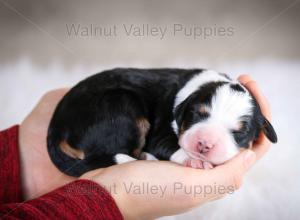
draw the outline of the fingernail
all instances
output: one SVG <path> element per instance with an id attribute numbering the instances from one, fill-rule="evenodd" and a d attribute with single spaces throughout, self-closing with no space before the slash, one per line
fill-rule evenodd
<path id="1" fill-rule="evenodd" d="M 247 168 L 249 168 L 253 165 L 255 161 L 256 155 L 252 150 L 247 150 L 247 151 L 244 156 L 244 161 Z"/>

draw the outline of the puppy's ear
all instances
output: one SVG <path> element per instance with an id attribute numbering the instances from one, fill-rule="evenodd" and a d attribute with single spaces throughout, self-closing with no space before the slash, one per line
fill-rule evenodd
<path id="1" fill-rule="evenodd" d="M 255 115 L 259 118 L 257 118 L 259 125 L 259 126 L 267 138 L 273 143 L 277 143 L 278 139 L 277 140 L 277 135 L 272 125 L 263 115 L 261 111 L 261 109 L 258 103 L 255 98 L 251 93 L 249 90 L 250 95 L 251 94 L 254 106 L 255 106 L 254 115 Z"/>
<path id="2" fill-rule="evenodd" d="M 278 139 L 277 140 L 277 135 L 273 127 L 269 121 L 264 117 L 263 118 L 264 122 L 263 120 L 262 130 L 263 132 L 269 140 L 273 143 L 277 143 Z"/>
<path id="3" fill-rule="evenodd" d="M 186 110 L 188 105 L 188 101 L 186 100 L 184 101 L 175 108 L 174 115 L 175 120 L 177 124 L 178 128 L 180 128 L 183 122 L 185 113 Z"/>
<path id="4" fill-rule="evenodd" d="M 179 128 L 180 128 L 184 120 L 184 117 L 186 112 L 189 105 L 192 101 L 193 100 L 198 96 L 198 93 L 196 91 L 189 96 L 175 108 L 174 113 L 175 120 Z"/>

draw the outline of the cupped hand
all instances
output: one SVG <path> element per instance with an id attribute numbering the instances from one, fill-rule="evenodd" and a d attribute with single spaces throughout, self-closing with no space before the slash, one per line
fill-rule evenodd
<path id="1" fill-rule="evenodd" d="M 100 170 L 90 171 L 79 178 L 92 180 L 103 186 L 109 191 L 116 202 L 125 220 L 126 219 L 154 219 L 159 217 L 173 215 L 185 212 L 200 205 L 213 200 L 221 198 L 228 193 L 233 193 L 236 189 L 240 187 L 242 179 L 245 173 L 255 161 L 255 155 L 253 151 L 248 150 L 243 152 L 229 162 L 216 168 L 210 170 L 196 169 L 182 166 L 171 162 L 163 161 L 136 161 L 110 167 Z"/>
<path id="2" fill-rule="evenodd" d="M 125 219 L 151 219 L 163 216 L 179 214 L 210 201 L 221 198 L 227 194 L 232 192 L 240 187 L 244 176 L 247 170 L 260 158 L 266 153 L 270 146 L 268 139 L 261 133 L 257 141 L 253 143 L 252 150 L 245 150 L 229 161 L 224 164 L 209 170 L 202 170 L 185 167 L 170 162 L 156 161 L 137 161 L 110 167 L 105 169 L 92 171 L 85 174 L 80 178 L 93 180 L 104 186 L 108 189 L 118 205 Z M 270 120 L 270 109 L 267 101 L 260 91 L 255 81 L 248 75 L 242 75 L 238 79 L 256 98 L 261 108 L 263 115 Z"/>
<path id="3" fill-rule="evenodd" d="M 271 114 L 270 105 L 266 98 L 261 91 L 258 86 L 256 82 L 249 75 L 245 74 L 240 76 L 239 75 L 238 79 L 251 93 L 256 99 L 261 109 L 263 115 L 270 121 L 271 121 Z M 259 138 L 253 143 L 252 150 L 256 153 L 257 157 L 257 159 L 261 158 L 269 149 L 271 145 L 271 143 L 263 133 L 261 131 Z"/>
<path id="4" fill-rule="evenodd" d="M 243 177 L 248 169 L 254 164 L 257 159 L 263 156 L 270 146 L 270 143 L 262 133 L 259 138 L 254 144 L 252 150 L 246 150 L 242 152 L 234 158 L 224 164 L 209 170 L 201 170 L 181 166 L 171 162 L 157 161 L 137 161 L 102 169 L 91 171 L 83 175 L 81 178 L 92 180 L 107 188 L 110 191 L 122 213 L 126 219 L 149 219 L 161 216 L 178 214 L 212 200 L 220 198 L 240 187 Z M 21 124 L 19 137 L 23 188 L 26 198 L 32 198 L 37 197 L 67 183 L 76 179 L 60 172 L 53 164 L 48 155 L 46 143 L 46 139 L 47 131 L 50 119 L 56 106 L 59 101 L 69 89 L 60 89 L 48 93 L 43 97 L 34 109 Z M 256 98 L 265 116 L 270 120 L 270 111 L 268 103 L 258 88 L 257 84 L 248 75 L 244 75 L 238 78 L 241 83 L 245 85 Z M 143 188 L 149 191 L 139 191 Z"/>

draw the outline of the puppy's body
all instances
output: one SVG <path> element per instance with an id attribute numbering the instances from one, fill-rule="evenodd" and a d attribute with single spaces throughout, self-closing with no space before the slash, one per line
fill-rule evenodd
<path id="1" fill-rule="evenodd" d="M 185 163 L 189 157 L 182 149 L 188 151 L 199 152 L 209 158 L 208 149 L 212 146 L 223 144 L 216 144 L 216 139 L 226 135 L 228 148 L 232 148 L 216 158 L 211 158 L 220 164 L 237 152 L 231 150 L 238 146 L 248 143 L 257 137 L 263 123 L 259 107 L 256 103 L 246 99 L 250 94 L 239 93 L 236 98 L 245 104 L 242 110 L 232 109 L 219 114 L 232 114 L 232 122 L 239 122 L 239 117 L 250 116 L 248 122 L 261 121 L 253 125 L 244 137 L 235 138 L 233 133 L 227 132 L 230 127 L 222 128 L 224 132 L 209 138 L 198 137 L 199 124 L 209 124 L 199 131 L 212 129 L 208 119 L 212 116 L 217 119 L 214 109 L 222 107 L 218 106 L 211 108 L 213 103 L 217 103 L 218 97 L 222 100 L 227 90 L 229 94 L 225 101 L 227 101 L 238 92 L 248 92 L 243 88 L 232 83 L 230 79 L 224 75 L 199 69 L 113 69 L 90 77 L 84 80 L 71 89 L 61 101 L 57 107 L 50 124 L 48 134 L 48 148 L 51 159 L 60 170 L 72 176 L 78 176 L 90 170 L 142 158 L 149 159 L 170 160 L 180 163 Z M 214 120 L 215 130 L 220 128 L 218 120 Z M 224 91 L 218 96 L 214 96 L 222 87 Z M 215 147 L 217 154 L 223 151 Z M 198 138 L 193 143 L 191 136 Z M 199 165 L 188 164 L 195 167 Z M 197 108 L 196 112 L 191 108 Z M 200 146 L 197 142 L 203 142 Z M 243 95 L 245 98 L 238 98 Z M 142 154 L 146 152 L 151 154 Z"/>
<path id="2" fill-rule="evenodd" d="M 168 160 L 173 153 L 179 149 L 177 137 L 170 125 L 173 119 L 172 113 L 174 100 L 177 92 L 190 78 L 203 71 L 199 69 L 188 70 L 176 69 L 152 69 L 148 70 L 140 69 L 113 69 L 90 77 L 81 82 L 69 91 L 59 104 L 55 112 L 49 128 L 48 139 L 48 147 L 50 155 L 53 161 L 61 170 L 70 175 L 77 176 L 89 170 L 101 167 L 106 167 L 116 163 L 115 158 L 116 154 L 120 153 L 128 155 L 135 158 L 139 157 L 139 149 L 144 147 L 143 150 L 149 152 L 158 159 L 164 160 Z M 85 155 L 80 158 L 76 158 L 76 153 L 71 157 L 59 147 L 63 141 L 73 148 L 78 150 Z M 143 139 L 146 139 L 143 147 Z M 141 132 L 143 126 L 145 131 Z"/>

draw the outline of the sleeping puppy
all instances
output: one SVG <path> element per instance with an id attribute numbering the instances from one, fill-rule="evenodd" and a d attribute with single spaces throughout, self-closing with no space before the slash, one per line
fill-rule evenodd
<path id="1" fill-rule="evenodd" d="M 272 126 L 263 115 L 254 97 L 239 82 L 231 80 L 228 76 L 210 70 L 196 69 L 146 69 L 120 68 L 102 72 L 83 80 L 69 91 L 58 104 L 49 126 L 47 141 L 49 155 L 54 164 L 63 172 L 72 176 L 79 176 L 88 171 L 95 169 L 140 159 L 151 160 L 168 160 L 191 167 L 208 169 L 223 163 L 238 153 L 240 148 L 248 148 L 262 131 L 272 143 L 277 142 L 277 136 Z"/>

